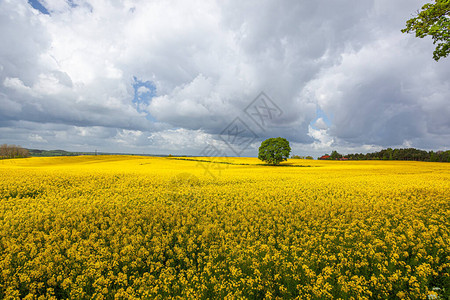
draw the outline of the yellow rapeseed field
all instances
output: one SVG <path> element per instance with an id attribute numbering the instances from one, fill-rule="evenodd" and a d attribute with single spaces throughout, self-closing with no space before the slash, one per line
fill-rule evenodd
<path id="1" fill-rule="evenodd" d="M 209 158 L 165 158 L 126 156 L 82 156 L 54 158 L 32 158 L 0 161 L 0 299 L 215 299 L 449 299 L 450 289 L 450 164 L 421 162 L 373 161 L 356 162 L 289 160 L 279 167 L 261 165 L 256 158 L 213 159 Z"/>

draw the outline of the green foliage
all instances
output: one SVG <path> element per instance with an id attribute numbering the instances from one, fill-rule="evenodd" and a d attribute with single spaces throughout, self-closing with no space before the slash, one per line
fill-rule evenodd
<path id="1" fill-rule="evenodd" d="M 311 156 L 305 156 L 293 155 L 292 154 L 291 159 L 308 159 L 312 160 L 315 159 Z"/>
<path id="2" fill-rule="evenodd" d="M 21 147 L 22 146 L 12 145 L 3 144 L 1 145 L 0 146 L 0 159 L 5 159 L 22 158 L 29 157 L 29 152 L 28 150 Z"/>
<path id="3" fill-rule="evenodd" d="M 428 3 L 423 6 L 421 11 L 418 11 L 416 17 L 409 19 L 406 23 L 406 27 L 400 31 L 408 33 L 415 32 L 416 37 L 422 38 L 429 35 L 433 40 L 433 44 L 437 44 L 435 51 L 433 53 L 433 57 L 437 62 L 440 58 L 448 56 L 450 52 L 450 0 L 435 0 L 434 3 Z"/>
<path id="4" fill-rule="evenodd" d="M 345 155 L 350 160 L 401 160 L 420 161 L 443 162 L 450 162 L 450 150 L 444 151 L 436 151 L 438 152 L 430 151 L 429 152 L 422 150 L 413 148 L 397 149 L 388 148 L 382 150 L 378 152 L 369 153 L 365 154 L 359 153 Z"/>
<path id="5" fill-rule="evenodd" d="M 278 165 L 281 161 L 286 161 L 289 156 L 291 149 L 288 141 L 284 138 L 279 137 L 277 138 L 270 138 L 262 142 L 259 148 L 259 153 L 258 158 L 263 161 L 270 164 L 274 165 Z"/>
<path id="6" fill-rule="evenodd" d="M 343 156 L 336 151 L 332 151 L 331 157 L 329 157 L 333 160 L 337 160 L 343 157 Z"/>

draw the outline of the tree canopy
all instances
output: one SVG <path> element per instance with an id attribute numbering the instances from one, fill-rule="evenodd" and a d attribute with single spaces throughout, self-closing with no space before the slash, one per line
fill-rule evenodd
<path id="1" fill-rule="evenodd" d="M 0 159 L 25 158 L 24 157 L 29 157 L 29 152 L 28 150 L 21 147 L 22 146 L 12 145 L 3 144 L 1 145 L 0 146 Z"/>
<path id="2" fill-rule="evenodd" d="M 434 3 L 428 3 L 422 6 L 421 11 L 417 11 L 417 15 L 406 22 L 406 27 L 400 31 L 408 33 L 415 32 L 415 36 L 421 38 L 427 36 L 431 36 L 433 40 L 433 44 L 437 44 L 437 45 L 433 53 L 433 58 L 437 61 L 441 58 L 448 56 L 450 52 L 450 0 L 434 0 Z"/>
<path id="3" fill-rule="evenodd" d="M 288 141 L 284 138 L 279 137 L 277 138 L 270 138 L 262 142 L 259 149 L 259 153 L 258 158 L 261 160 L 273 165 L 278 165 L 281 161 L 286 161 L 289 156 L 291 149 Z"/>

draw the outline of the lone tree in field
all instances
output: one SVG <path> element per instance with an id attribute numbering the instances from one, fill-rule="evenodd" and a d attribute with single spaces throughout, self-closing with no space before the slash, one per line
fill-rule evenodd
<path id="1" fill-rule="evenodd" d="M 270 138 L 262 142 L 259 148 L 259 153 L 258 158 L 263 161 L 269 164 L 276 165 L 283 161 L 286 161 L 289 156 L 291 149 L 288 141 L 284 138 L 279 137 L 277 138 Z"/>

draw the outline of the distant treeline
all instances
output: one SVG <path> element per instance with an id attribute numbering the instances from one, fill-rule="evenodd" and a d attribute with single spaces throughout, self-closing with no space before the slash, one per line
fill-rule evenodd
<path id="1" fill-rule="evenodd" d="M 95 155 L 95 152 L 73 152 L 62 150 L 44 150 L 32 149 L 28 149 L 30 154 L 30 156 L 37 157 L 42 157 L 61 156 L 69 156 L 88 155 Z"/>
<path id="2" fill-rule="evenodd" d="M 305 156 L 293 155 L 292 154 L 291 159 L 311 159 L 309 160 L 315 159 L 311 156 Z"/>
<path id="3" fill-rule="evenodd" d="M 0 146 L 0 159 L 5 159 L 20 158 L 29 157 L 29 152 L 28 150 L 21 147 L 22 146 L 12 145 L 3 144 L 1 145 Z"/>
<path id="4" fill-rule="evenodd" d="M 43 157 L 64 156 L 71 156 L 92 155 L 121 155 L 142 156 L 150 156 L 165 157 L 168 155 L 154 154 L 134 154 L 130 153 L 98 152 L 97 151 L 91 152 L 76 152 L 61 150 L 46 150 L 32 149 L 28 149 L 31 157 Z"/>
<path id="5" fill-rule="evenodd" d="M 399 160 L 420 161 L 443 162 L 450 162 L 450 150 L 444 151 L 428 151 L 412 148 L 406 148 L 396 149 L 388 148 L 382 150 L 378 152 L 369 153 L 365 154 L 360 153 L 344 155 L 339 154 L 337 151 L 333 151 L 331 155 L 326 154 L 318 159 L 343 160 Z"/>

